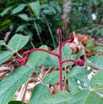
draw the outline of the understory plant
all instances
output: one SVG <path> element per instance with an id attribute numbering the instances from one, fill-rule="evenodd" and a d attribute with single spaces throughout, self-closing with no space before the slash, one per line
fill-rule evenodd
<path id="1" fill-rule="evenodd" d="M 59 39 L 59 44 L 58 48 L 55 52 L 53 51 L 49 51 L 47 47 L 47 46 L 44 45 L 39 48 L 36 48 L 26 51 L 23 52 L 23 55 L 20 55 L 20 50 L 26 45 L 30 38 L 29 36 L 24 36 L 20 34 L 15 34 L 7 44 L 2 40 L 0 42 L 0 47 L 2 51 L 0 51 L 0 64 L 4 63 L 5 62 L 13 56 L 17 55 L 18 59 L 15 64 L 19 63 L 21 66 L 16 68 L 9 74 L 4 77 L 0 82 L 0 104 L 23 104 L 23 102 L 18 101 L 14 101 L 14 97 L 13 96 L 18 89 L 23 85 L 29 83 L 29 80 L 34 72 L 39 80 L 37 83 L 36 83 L 29 102 L 31 104 L 103 104 L 103 96 L 102 92 L 103 88 L 103 69 L 102 71 L 103 65 L 103 57 L 101 56 L 93 56 L 89 58 L 87 62 L 83 63 L 85 62 L 79 58 L 83 55 L 82 51 L 77 54 L 73 54 L 72 56 L 72 50 L 67 43 L 69 43 L 73 42 L 74 38 L 73 36 L 70 36 L 68 40 L 62 42 L 62 34 L 60 29 L 58 29 L 57 32 Z M 42 69 L 41 66 L 59 68 L 58 71 L 55 70 L 50 73 L 46 73 L 45 77 L 40 77 L 39 74 L 40 74 Z M 59 81 L 59 92 L 53 95 L 51 95 L 49 86 L 51 86 L 55 84 L 58 84 Z M 86 78 L 91 72 L 92 74 L 92 68 L 100 69 L 100 71 L 90 79 Z M 63 84 L 64 80 L 67 84 L 68 90 L 63 90 L 64 82 Z M 66 67 L 69 67 L 67 66 L 72 66 L 71 70 L 67 71 Z M 87 67 L 91 67 L 88 69 L 87 71 Z M 58 73 L 59 70 L 59 75 Z"/>
<path id="2" fill-rule="evenodd" d="M 51 51 L 40 48 L 35 48 L 26 52 L 22 53 L 27 57 L 23 58 L 19 58 L 18 62 L 19 62 L 20 65 L 25 65 L 27 61 L 30 54 L 31 53 L 37 51 L 45 52 L 52 55 L 57 57 L 58 59 L 59 74 L 59 81 L 60 91 L 61 91 L 63 86 L 62 81 L 62 64 L 63 64 L 67 62 L 72 62 L 76 64 L 76 65 L 83 66 L 84 65 L 84 61 L 82 60 L 77 60 L 79 61 L 73 60 L 69 60 L 71 59 L 66 60 L 62 60 L 62 48 L 65 44 L 70 43 L 74 41 L 74 37 L 72 36 L 69 37 L 69 40 L 68 40 L 64 42 L 62 42 L 62 34 L 60 28 L 59 30 L 58 28 L 57 33 L 59 37 L 59 40 L 58 53 L 51 52 Z"/>

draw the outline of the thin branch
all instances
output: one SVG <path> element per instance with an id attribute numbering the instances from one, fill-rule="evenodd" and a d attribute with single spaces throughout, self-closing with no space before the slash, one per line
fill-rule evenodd
<path id="1" fill-rule="evenodd" d="M 17 100 L 22 101 L 26 100 L 25 99 L 26 92 L 28 84 L 26 83 L 23 85 L 22 85 L 21 89 L 17 98 Z"/>
<path id="2" fill-rule="evenodd" d="M 63 60 L 62 63 L 63 64 L 67 62 L 72 62 L 76 64 L 76 62 L 77 61 L 73 60 L 67 59 L 69 60 Z"/>
<path id="3" fill-rule="evenodd" d="M 40 48 L 35 48 L 33 49 L 25 52 L 22 54 L 29 54 L 35 51 L 40 51 L 48 53 L 57 57 L 59 57 L 59 55 L 51 51 Z"/>

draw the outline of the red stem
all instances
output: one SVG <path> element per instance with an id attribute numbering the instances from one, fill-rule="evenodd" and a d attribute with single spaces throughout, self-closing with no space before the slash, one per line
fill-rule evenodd
<path id="1" fill-rule="evenodd" d="M 58 59 L 59 67 L 59 84 L 60 90 L 61 92 L 63 88 L 62 77 L 62 34 L 59 34 L 59 55 Z"/>
<path id="2" fill-rule="evenodd" d="M 72 60 L 68 59 L 69 60 L 63 60 L 62 63 L 63 64 L 67 62 L 72 62 L 76 64 L 76 60 Z"/>
<path id="3" fill-rule="evenodd" d="M 35 51 L 40 51 L 48 53 L 57 57 L 59 57 L 59 54 L 57 54 L 48 50 L 47 50 L 40 48 L 35 48 L 33 49 L 32 49 L 23 53 L 24 54 L 29 54 Z"/>
<path id="4" fill-rule="evenodd" d="M 62 43 L 62 47 L 67 43 L 69 43 L 69 40 L 67 40 Z"/>
<path id="5" fill-rule="evenodd" d="M 74 41 L 74 37 L 73 36 L 69 36 L 69 40 L 66 40 L 66 41 L 62 43 L 62 47 L 67 43 L 72 43 Z"/>

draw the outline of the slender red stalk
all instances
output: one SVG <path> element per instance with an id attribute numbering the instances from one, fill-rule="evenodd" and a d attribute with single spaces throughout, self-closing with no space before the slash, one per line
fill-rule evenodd
<path id="1" fill-rule="evenodd" d="M 19 58 L 18 61 L 18 63 L 22 66 L 26 65 L 28 58 L 30 54 L 31 53 L 35 51 L 40 51 L 48 53 L 57 57 L 59 57 L 59 54 L 57 54 L 51 51 L 40 48 L 35 48 L 33 49 L 32 49 L 23 53 L 23 54 L 27 55 L 23 58 Z"/>
<path id="2" fill-rule="evenodd" d="M 62 43 L 62 47 L 67 43 L 69 43 L 69 40 L 67 40 Z"/>
<path id="3" fill-rule="evenodd" d="M 67 62 L 72 62 L 76 64 L 76 60 L 72 60 L 68 59 L 69 60 L 63 60 L 62 63 L 63 64 Z"/>
<path id="4" fill-rule="evenodd" d="M 59 68 L 59 84 L 60 90 L 61 92 L 63 88 L 62 77 L 62 34 L 60 28 L 59 30 L 58 28 L 57 33 L 59 37 L 59 48 L 58 46 L 59 50 L 59 54 L 58 52 L 59 56 L 58 58 Z"/>
<path id="5" fill-rule="evenodd" d="M 57 57 L 59 57 L 59 55 L 51 51 L 40 48 L 35 48 L 33 49 L 32 49 L 23 53 L 24 54 L 29 54 L 35 51 L 40 51 L 48 53 Z"/>
<path id="6" fill-rule="evenodd" d="M 81 59 L 76 61 L 77 60 L 73 60 L 67 59 L 69 60 L 63 60 L 62 63 L 63 64 L 67 62 L 72 62 L 77 65 L 79 66 L 83 66 L 84 65 L 84 61 L 82 60 Z"/>

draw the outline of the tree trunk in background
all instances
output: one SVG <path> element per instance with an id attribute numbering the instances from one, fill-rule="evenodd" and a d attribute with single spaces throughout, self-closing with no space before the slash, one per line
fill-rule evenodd
<path id="1" fill-rule="evenodd" d="M 64 23 L 63 28 L 62 28 L 64 32 L 66 38 L 68 38 L 69 32 L 70 19 L 71 7 L 72 0 L 64 0 L 63 9 L 63 14 L 62 19 Z"/>

